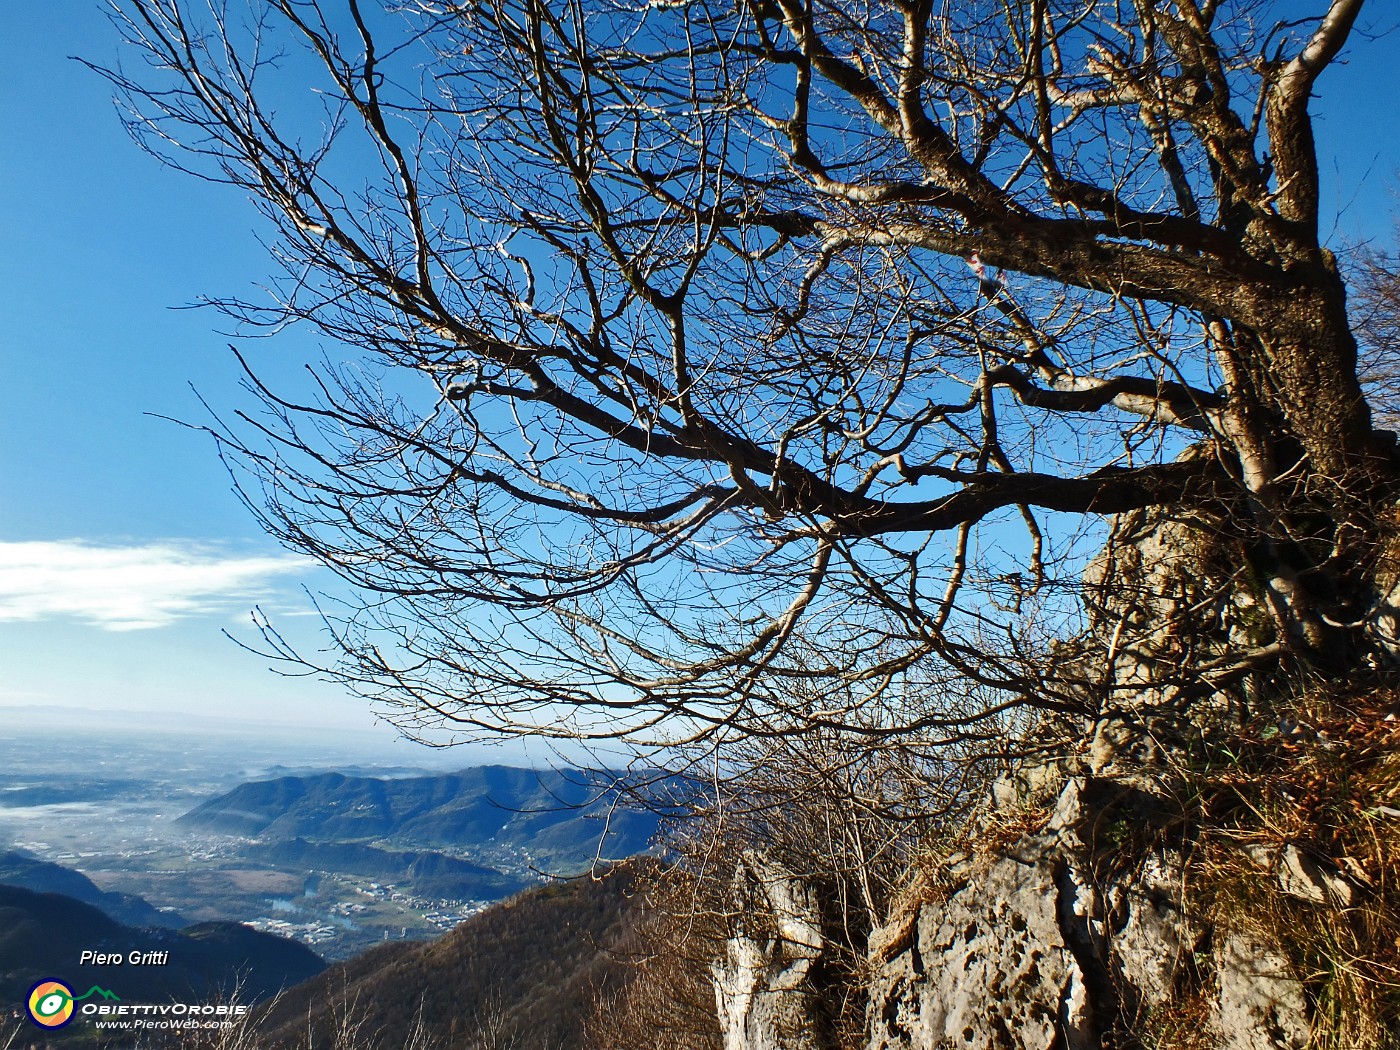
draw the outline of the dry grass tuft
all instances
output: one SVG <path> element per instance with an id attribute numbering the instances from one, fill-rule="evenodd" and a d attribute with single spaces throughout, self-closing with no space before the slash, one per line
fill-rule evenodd
<path id="1" fill-rule="evenodd" d="M 1273 724 L 1255 726 L 1211 752 L 1204 767 L 1191 773 L 1203 835 L 1194 880 L 1216 924 L 1259 932 L 1283 948 L 1306 989 L 1314 1014 L 1310 1050 L 1400 1050 L 1400 713 L 1400 694 L 1388 691 L 1349 696 L 1313 696 Z"/>
<path id="2" fill-rule="evenodd" d="M 1143 1045 L 1154 1050 L 1218 1050 L 1219 1042 L 1218 1032 L 1212 1026 L 1213 1002 L 1206 990 L 1198 988 L 1186 996 L 1152 1006 L 1138 1032 Z"/>

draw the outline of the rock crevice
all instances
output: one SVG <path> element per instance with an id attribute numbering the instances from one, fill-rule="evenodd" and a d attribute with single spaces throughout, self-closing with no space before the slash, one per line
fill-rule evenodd
<path id="1" fill-rule="evenodd" d="M 1308 1036 L 1306 996 L 1278 947 L 1254 935 L 1227 933 L 1217 937 L 1185 902 L 1185 848 L 1159 847 L 1124 864 L 1121 851 L 1104 851 L 1095 839 L 1130 820 L 1150 820 L 1153 800 L 1132 787 L 1078 776 L 1065 783 L 1045 824 L 987 858 L 956 857 L 945 892 L 913 909 L 900 923 L 872 934 L 867 1050 L 1131 1050 L 1145 1045 L 1143 1037 L 1154 1026 L 1154 1009 L 1165 1003 L 1195 1002 L 1199 1015 L 1191 1022 L 1221 1050 L 1301 1050 Z M 800 882 L 748 859 L 750 884 L 759 869 L 765 889 L 753 901 L 776 908 L 775 930 L 787 923 L 797 933 L 746 946 L 742 935 L 730 941 L 729 961 L 715 970 L 727 1050 L 813 1050 L 821 1046 L 812 976 L 823 950 L 815 902 L 801 894 Z M 806 901 L 805 921 L 793 923 L 794 902 Z M 1113 869 L 1103 871 L 1103 857 L 1117 857 Z"/>

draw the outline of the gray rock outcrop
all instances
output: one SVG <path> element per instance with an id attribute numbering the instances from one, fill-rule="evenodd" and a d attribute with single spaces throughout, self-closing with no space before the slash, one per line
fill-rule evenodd
<path id="1" fill-rule="evenodd" d="M 726 1050 L 821 1050 L 816 999 L 810 978 L 812 968 L 822 954 L 824 941 L 819 910 L 812 887 L 751 851 L 742 856 L 732 884 L 736 925 L 726 944 L 725 956 L 711 967 L 717 1010 Z"/>
<path id="2" fill-rule="evenodd" d="M 986 857 L 957 857 L 950 864 L 942 892 L 871 937 L 868 1050 L 1088 1050 L 1137 1046 L 1155 1023 L 1154 1007 L 1191 1001 L 1199 1005 L 1192 1024 L 1221 1050 L 1300 1050 L 1308 1043 L 1308 1007 L 1303 990 L 1277 946 L 1252 933 L 1212 930 L 1185 905 L 1185 857 L 1179 849 L 1159 848 L 1125 864 L 1125 852 L 1106 848 L 1118 836 L 1154 820 L 1161 802 L 1130 784 L 1075 776 L 1064 785 L 1045 824 Z M 726 1050 L 824 1050 L 811 976 L 824 951 L 818 907 L 800 881 L 748 855 L 735 881 L 753 909 L 746 929 L 736 930 L 713 974 Z M 1106 855 L 1118 858 L 1110 871 L 1102 868 Z"/>
<path id="3" fill-rule="evenodd" d="M 911 918 L 908 933 L 884 938 L 901 947 L 880 962 L 870 1004 L 871 1050 L 1094 1050 L 1113 1045 L 1130 1045 L 1157 1005 L 1177 1000 L 1193 989 L 1207 996 L 1204 1024 L 1221 1050 L 1297 1050 L 1307 1042 L 1306 1005 L 1301 984 L 1291 976 L 1278 950 L 1258 939 L 1234 934 L 1217 946 L 1212 933 L 1183 909 L 1184 859 L 1171 850 L 1150 853 L 1129 870 L 1106 876 L 1095 871 L 1095 839 L 1111 831 L 1112 822 L 1151 818 L 1153 799 L 1115 783 L 1074 778 L 1066 785 L 1046 826 L 982 863 L 964 861 L 945 900 L 925 904 Z"/>

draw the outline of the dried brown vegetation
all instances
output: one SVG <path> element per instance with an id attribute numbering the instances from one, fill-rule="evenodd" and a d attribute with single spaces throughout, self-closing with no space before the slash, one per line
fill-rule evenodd
<path id="1" fill-rule="evenodd" d="M 1279 723 L 1259 724 L 1213 755 L 1212 765 L 1198 772 L 1194 784 L 1201 792 L 1201 809 L 1188 817 L 1205 830 L 1194 878 L 1207 910 L 1225 930 L 1233 926 L 1262 931 L 1289 953 L 1296 976 L 1304 981 L 1315 1011 L 1313 1047 L 1335 1050 L 1363 1046 L 1381 1048 L 1400 1046 L 1400 698 L 1393 690 L 1340 696 L 1311 695 Z"/>

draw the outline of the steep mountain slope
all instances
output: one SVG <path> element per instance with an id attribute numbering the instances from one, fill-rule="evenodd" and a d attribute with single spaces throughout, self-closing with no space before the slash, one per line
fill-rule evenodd
<path id="1" fill-rule="evenodd" d="M 336 1047 L 338 1032 L 347 1025 L 358 1029 L 357 1048 L 390 1050 L 405 1045 L 406 1035 L 420 1022 L 434 1050 L 472 1050 L 480 1046 L 527 1046 L 534 1050 L 579 1047 L 583 1042 L 583 1027 L 598 992 L 621 986 L 629 972 L 625 956 L 615 952 L 635 920 L 640 904 L 634 894 L 642 863 L 633 861 L 599 880 L 586 877 L 539 887 L 471 918 L 435 942 L 387 944 L 333 967 L 262 1008 L 255 1018 L 259 1046 L 308 1046 L 320 1050 Z"/>
<path id="2" fill-rule="evenodd" d="M 86 988 L 95 983 L 113 991 L 124 1001 L 168 1001 L 182 997 L 228 996 L 237 988 L 241 1002 L 257 1001 L 311 977 L 326 968 L 323 960 L 304 945 L 234 923 L 204 923 L 179 931 L 134 929 L 116 922 L 91 905 L 57 893 L 39 893 L 19 887 L 0 885 L 0 1001 L 19 1003 L 35 981 L 49 976 Z M 79 964 L 82 951 L 120 954 L 120 964 Z M 167 953 L 148 965 L 133 965 L 127 957 L 132 952 Z"/>
<path id="3" fill-rule="evenodd" d="M 578 870 L 600 857 L 618 859 L 646 850 L 659 820 L 654 814 L 618 806 L 618 795 L 602 778 L 580 771 L 542 771 L 489 765 L 446 775 L 388 779 L 331 774 L 287 777 L 244 784 L 195 808 L 178 820 L 186 826 L 238 836 L 347 842 L 392 841 L 421 847 L 490 845 L 524 850 L 537 862 L 560 871 Z"/>
<path id="4" fill-rule="evenodd" d="M 103 891 L 81 873 L 54 863 L 44 861 L 17 850 L 0 852 L 0 883 L 29 889 L 37 892 L 62 894 L 96 907 L 109 917 L 127 926 L 140 927 L 156 926 L 177 929 L 189 924 L 184 918 L 173 912 L 161 911 L 142 898 L 131 894 Z"/>

